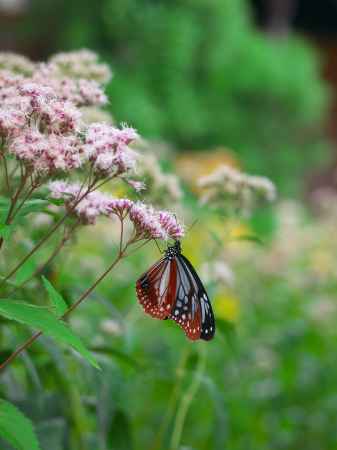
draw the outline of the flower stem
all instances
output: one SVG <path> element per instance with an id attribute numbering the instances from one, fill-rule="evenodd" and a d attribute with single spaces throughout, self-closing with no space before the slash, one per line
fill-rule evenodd
<path id="1" fill-rule="evenodd" d="M 10 297 L 15 291 L 16 291 L 24 286 L 44 270 L 46 266 L 50 264 L 53 259 L 58 255 L 63 248 L 66 243 L 71 237 L 75 230 L 79 224 L 79 221 L 75 221 L 77 222 L 66 232 L 61 240 L 55 248 L 47 260 L 38 267 L 32 275 L 32 276 L 27 279 L 20 285 L 15 287 L 9 294 Z"/>
<path id="2" fill-rule="evenodd" d="M 194 373 L 193 379 L 189 387 L 186 392 L 183 396 L 178 409 L 176 416 L 172 434 L 170 446 L 170 450 L 178 450 L 180 447 L 180 443 L 183 430 L 187 414 L 190 406 L 198 390 L 201 383 L 202 375 L 204 371 L 205 367 L 206 357 L 205 346 L 203 345 L 199 347 L 199 358 L 197 367 Z"/>
<path id="3" fill-rule="evenodd" d="M 0 287 L 19 270 L 22 265 L 38 250 L 52 235 L 65 221 L 76 207 L 89 192 L 91 192 L 91 187 L 89 187 L 85 192 L 72 206 L 66 213 L 49 231 L 22 260 L 18 263 L 2 281 L 0 284 Z M 0 247 L 1 249 L 1 244 Z"/>
<path id="4" fill-rule="evenodd" d="M 128 243 L 122 253 L 120 251 L 112 263 L 91 286 L 80 296 L 78 300 L 73 303 L 66 312 L 60 319 L 64 319 L 84 301 L 91 293 L 97 286 L 110 272 L 119 262 L 123 258 L 125 249 L 129 245 Z M 26 341 L 17 348 L 0 366 L 0 370 L 5 369 L 15 358 L 32 345 L 34 341 L 38 339 L 44 332 L 40 331 L 34 334 Z"/>
<path id="5" fill-rule="evenodd" d="M 21 181 L 17 190 L 11 199 L 11 204 L 5 220 L 5 225 L 9 225 L 10 224 L 12 219 L 12 215 L 20 195 L 25 186 L 27 180 L 29 176 L 29 173 L 25 172 L 27 173 L 22 174 Z M 1 250 L 4 241 L 4 237 L 0 237 L 0 248 Z"/>

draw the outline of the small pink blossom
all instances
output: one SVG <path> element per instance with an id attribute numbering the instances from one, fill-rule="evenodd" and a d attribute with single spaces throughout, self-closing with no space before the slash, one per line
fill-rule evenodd
<path id="1" fill-rule="evenodd" d="M 132 207 L 129 214 L 130 220 L 132 221 L 139 236 L 144 239 L 149 239 L 156 238 L 165 240 L 168 236 L 165 230 L 159 221 L 159 218 L 153 208 L 140 202 L 136 202 Z"/>
<path id="2" fill-rule="evenodd" d="M 12 108 L 9 108 L 0 110 L 0 136 L 7 137 L 14 136 L 19 133 L 25 124 L 26 120 L 25 114 L 18 109 Z"/>
<path id="3" fill-rule="evenodd" d="M 159 221 L 162 226 L 165 230 L 168 236 L 173 239 L 178 239 L 184 236 L 184 227 L 180 224 L 178 222 L 175 216 L 172 214 L 166 211 L 160 211 L 159 214 Z"/>
<path id="4" fill-rule="evenodd" d="M 77 106 L 101 106 L 106 104 L 108 100 L 100 84 L 96 80 L 80 79 L 75 79 L 67 77 L 63 74 L 55 72 L 55 67 L 51 64 L 40 64 L 38 69 L 34 74 L 33 78 L 36 83 L 46 85 L 53 89 L 57 93 L 59 98 L 65 101 L 70 101 Z"/>
<path id="5" fill-rule="evenodd" d="M 51 197 L 55 199 L 72 199 L 80 192 L 81 186 L 79 183 L 68 183 L 67 181 L 61 180 L 55 180 L 57 181 L 50 182 L 48 186 L 49 189 L 51 194 Z"/>
<path id="6" fill-rule="evenodd" d="M 75 208 L 75 212 L 81 220 L 82 224 L 95 224 L 96 220 L 99 216 L 107 216 L 109 213 L 108 207 L 109 197 L 101 192 L 96 191 L 87 194 L 79 203 Z"/>
<path id="7" fill-rule="evenodd" d="M 51 193 L 51 197 L 57 199 L 63 199 L 65 203 L 67 210 L 70 211 L 80 219 L 82 224 L 96 224 L 96 219 L 100 216 L 108 216 L 111 212 L 109 205 L 111 198 L 107 195 L 98 191 L 86 193 L 86 188 L 77 183 L 68 183 L 64 181 L 54 181 L 49 184 L 49 189 Z"/>
<path id="8" fill-rule="evenodd" d="M 74 78 L 94 80 L 101 84 L 105 84 L 109 82 L 111 78 L 111 71 L 108 65 L 100 62 L 97 54 L 87 49 L 82 49 L 71 52 L 63 53 L 59 53 L 51 57 L 49 61 L 49 64 L 54 67 L 55 73 L 66 75 L 71 78 Z"/>
<path id="9" fill-rule="evenodd" d="M 79 168 L 82 163 L 81 157 L 80 142 L 75 136 L 65 136 L 53 134 L 47 135 L 41 133 L 35 129 L 31 128 L 25 130 L 16 137 L 11 140 L 8 147 L 9 152 L 30 166 L 35 171 L 42 175 L 52 174 L 56 171 L 60 171 L 69 172 L 70 170 Z"/>
<path id="10" fill-rule="evenodd" d="M 51 133 L 66 134 L 74 131 L 77 132 L 80 128 L 80 124 L 81 114 L 78 108 L 74 106 L 71 102 L 67 101 L 55 100 L 40 106 L 42 107 L 36 112 L 40 115 L 40 119 L 45 126 L 47 131 Z"/>
<path id="11" fill-rule="evenodd" d="M 86 133 L 83 149 L 84 152 L 92 163 L 96 172 L 104 176 L 114 173 L 119 175 L 127 173 L 135 168 L 137 154 L 127 145 L 138 136 L 135 130 L 124 127 L 120 129 L 104 123 L 95 123 L 90 125 Z"/>
<path id="12" fill-rule="evenodd" d="M 107 206 L 108 210 L 122 218 L 124 218 L 129 212 L 134 203 L 134 202 L 128 199 L 116 199 L 112 198 L 114 199 L 109 200 L 107 204 Z"/>

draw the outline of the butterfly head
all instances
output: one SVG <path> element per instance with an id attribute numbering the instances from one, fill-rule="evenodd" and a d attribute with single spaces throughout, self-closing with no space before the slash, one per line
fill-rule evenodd
<path id="1" fill-rule="evenodd" d="M 174 244 L 172 246 L 168 246 L 168 247 L 165 253 L 165 257 L 169 259 L 173 259 L 173 258 L 181 253 L 181 246 L 180 241 L 176 240 Z"/>

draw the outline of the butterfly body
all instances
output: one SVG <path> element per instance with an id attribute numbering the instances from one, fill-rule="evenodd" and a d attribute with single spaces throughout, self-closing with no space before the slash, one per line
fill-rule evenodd
<path id="1" fill-rule="evenodd" d="M 176 241 L 174 245 L 168 247 L 163 258 L 156 263 L 145 273 L 141 276 L 136 285 L 137 296 L 146 313 L 157 319 L 172 319 L 184 330 L 188 338 L 192 340 L 202 339 L 209 340 L 213 338 L 215 331 L 215 322 L 211 304 L 205 289 L 200 279 L 192 265 L 188 260 L 181 252 L 180 242 Z"/>

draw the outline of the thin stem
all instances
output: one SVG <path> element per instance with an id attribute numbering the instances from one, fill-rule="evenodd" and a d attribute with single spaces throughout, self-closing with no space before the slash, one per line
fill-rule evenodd
<path id="1" fill-rule="evenodd" d="M 21 181 L 17 190 L 11 199 L 11 204 L 5 220 L 5 224 L 8 225 L 11 223 L 12 215 L 15 208 L 16 204 L 29 176 L 29 175 L 26 171 L 25 175 L 22 170 L 22 172 Z M 2 236 L 0 239 L 0 250 L 2 246 L 3 245 L 4 239 Z"/>
<path id="2" fill-rule="evenodd" d="M 2 157 L 4 166 L 5 176 L 6 185 L 8 192 L 9 194 L 10 192 L 10 187 L 8 171 L 7 162 L 6 158 L 3 154 Z"/>
<path id="3" fill-rule="evenodd" d="M 2 281 L 0 284 L 0 287 L 11 277 L 15 274 L 26 261 L 40 248 L 59 227 L 63 224 L 70 214 L 74 211 L 76 207 L 82 200 L 86 195 L 94 191 L 107 182 L 112 180 L 115 176 L 115 175 L 103 181 L 100 185 L 96 185 L 96 179 L 89 185 L 84 194 L 77 198 L 73 205 L 69 209 L 66 213 L 50 230 L 44 237 L 12 270 Z M 0 249 L 2 244 L 3 238 L 0 238 Z"/>
<path id="4" fill-rule="evenodd" d="M 123 250 L 119 252 L 114 260 L 111 264 L 95 282 L 80 296 L 78 300 L 73 303 L 66 312 L 60 319 L 64 319 L 84 301 L 98 285 L 110 272 L 120 261 L 125 255 L 127 248 L 134 243 L 134 239 L 130 239 L 125 246 Z M 40 337 L 43 333 L 41 330 L 33 335 L 25 342 L 18 347 L 0 366 L 0 370 L 2 370 L 22 352 L 32 345 L 32 343 Z"/>
<path id="5" fill-rule="evenodd" d="M 11 216 L 13 212 L 20 195 L 25 186 L 27 180 L 30 174 L 26 173 L 22 175 L 22 177 L 21 182 L 16 192 L 12 198 L 10 209 L 9 209 L 5 223 L 8 224 L 9 224 L 11 220 Z"/>
<path id="6" fill-rule="evenodd" d="M 84 292 L 75 303 L 72 304 L 66 312 L 60 319 L 64 319 L 84 301 L 91 293 L 97 286 L 110 272 L 118 263 L 122 259 L 123 255 L 119 253 L 113 262 L 106 270 L 93 284 L 93 285 Z M 33 342 L 39 338 L 44 332 L 40 331 L 34 334 L 25 342 L 18 347 L 0 366 L 0 370 L 2 370 L 10 363 L 21 353 L 33 344 Z"/>
<path id="7" fill-rule="evenodd" d="M 124 226 L 124 219 L 122 218 L 120 218 L 120 225 L 121 223 L 120 232 L 120 240 L 119 251 L 121 254 L 123 244 L 123 240 Z"/>
<path id="8" fill-rule="evenodd" d="M 174 411 L 178 402 L 179 396 L 182 389 L 182 385 L 184 373 L 188 357 L 190 353 L 190 347 L 187 347 L 183 352 L 176 370 L 176 380 L 174 383 L 174 388 L 170 398 L 166 412 L 162 421 L 158 432 L 154 440 L 153 445 L 150 450 L 159 450 L 163 447 L 162 443 L 164 434 L 171 421 Z"/>
<path id="9" fill-rule="evenodd" d="M 112 180 L 117 176 L 115 175 L 112 176 L 106 179 L 96 186 L 96 190 L 97 189 L 101 187 Z"/>
<path id="10" fill-rule="evenodd" d="M 0 370 L 4 369 L 7 365 L 11 363 L 16 357 L 26 349 L 32 345 L 32 343 L 42 335 L 42 332 L 38 332 L 33 335 L 25 342 L 18 347 L 0 366 Z"/>
<path id="11" fill-rule="evenodd" d="M 30 197 L 34 191 L 37 187 L 37 186 L 32 185 L 32 186 L 28 191 L 24 197 L 22 201 L 15 211 L 13 211 L 9 220 L 12 221 L 16 216 L 24 205 L 24 204 Z"/>
<path id="12" fill-rule="evenodd" d="M 65 221 L 73 211 L 80 202 L 90 191 L 91 187 L 89 187 L 86 191 L 72 206 L 66 213 L 49 231 L 33 249 L 17 264 L 3 280 L 0 284 L 0 287 L 19 270 L 20 267 L 36 252 L 50 237 Z"/>
<path id="13" fill-rule="evenodd" d="M 187 390 L 180 403 L 179 409 L 178 409 L 173 429 L 170 447 L 170 450 L 178 450 L 187 414 L 190 406 L 198 390 L 201 383 L 201 378 L 205 368 L 206 355 L 205 350 L 205 346 L 199 346 L 199 358 L 197 367 L 194 374 L 192 382 Z"/>
<path id="14" fill-rule="evenodd" d="M 149 239 L 145 241 L 140 245 L 127 254 L 126 256 L 130 256 L 131 255 L 146 245 L 151 241 L 152 241 L 152 237 L 151 239 Z M 134 243 L 137 242 L 135 239 Z"/>
<path id="15" fill-rule="evenodd" d="M 15 287 L 9 294 L 10 297 L 15 291 L 16 291 L 24 286 L 33 279 L 45 269 L 45 267 L 49 265 L 54 258 L 58 255 L 72 235 L 79 224 L 79 219 L 69 230 L 65 230 L 64 236 L 63 237 L 59 243 L 55 248 L 47 260 L 36 269 L 32 275 L 32 276 L 27 279 L 20 285 Z"/>

